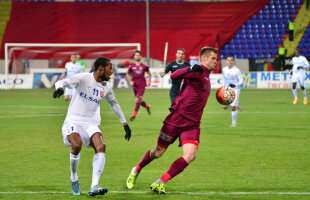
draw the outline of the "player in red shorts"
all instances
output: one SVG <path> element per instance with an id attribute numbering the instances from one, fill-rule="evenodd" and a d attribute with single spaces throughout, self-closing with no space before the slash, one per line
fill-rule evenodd
<path id="1" fill-rule="evenodd" d="M 136 97 L 136 102 L 133 114 L 131 118 L 129 119 L 132 121 L 134 120 L 136 116 L 140 106 L 141 105 L 146 108 L 149 115 L 151 114 L 150 107 L 150 106 L 146 104 L 146 102 L 142 100 L 146 85 L 150 86 L 151 82 L 151 74 L 149 70 L 149 69 L 150 68 L 142 63 L 141 64 L 142 52 L 138 50 L 136 50 L 134 55 L 135 63 L 130 65 L 127 72 L 126 77 L 130 84 L 133 88 L 135 97 Z M 146 71 L 147 72 L 149 77 L 146 83 L 145 75 L 144 77 Z"/>
<path id="2" fill-rule="evenodd" d="M 201 118 L 210 93 L 211 86 L 209 76 L 212 70 L 214 70 L 217 63 L 217 49 L 210 47 L 205 47 L 201 49 L 199 56 L 201 65 L 195 65 L 178 70 L 171 75 L 171 79 L 175 80 L 180 79 L 184 79 L 181 90 L 169 109 L 170 109 L 170 113 L 165 119 L 159 135 L 156 146 L 152 149 L 147 151 L 137 166 L 133 168 L 126 182 L 128 189 L 132 189 L 134 187 L 136 179 L 142 169 L 153 160 L 162 156 L 170 144 L 172 144 L 179 137 L 179 142 L 183 149 L 183 156 L 174 161 L 174 162 L 166 172 L 155 182 L 151 186 L 151 190 L 159 194 L 166 194 L 165 183 L 180 173 L 195 159 L 199 144 L 200 126 Z"/>

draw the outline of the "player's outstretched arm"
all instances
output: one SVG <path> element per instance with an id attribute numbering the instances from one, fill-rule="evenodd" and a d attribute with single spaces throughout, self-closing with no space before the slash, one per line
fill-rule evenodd
<path id="1" fill-rule="evenodd" d="M 125 132 L 125 140 L 127 140 L 129 141 L 131 137 L 131 130 L 126 120 L 118 102 L 116 99 L 113 91 L 111 87 L 108 93 L 105 97 L 105 100 L 107 100 L 109 105 L 118 118 L 123 124 Z"/>
<path id="2" fill-rule="evenodd" d="M 200 65 L 196 64 L 193 65 L 189 67 L 189 72 L 198 72 L 203 73 L 203 69 Z"/>
<path id="3" fill-rule="evenodd" d="M 173 73 L 172 73 L 170 78 L 175 80 L 184 79 L 189 79 L 198 78 L 200 77 L 202 72 L 203 72 L 203 68 L 199 65 L 195 65 L 177 70 Z M 194 68 L 191 68 L 192 67 Z"/>

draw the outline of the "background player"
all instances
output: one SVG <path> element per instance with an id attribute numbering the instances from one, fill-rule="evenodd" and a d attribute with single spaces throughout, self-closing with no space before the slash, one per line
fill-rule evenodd
<path id="1" fill-rule="evenodd" d="M 174 72 L 179 69 L 181 69 L 189 66 L 191 65 L 187 62 L 186 62 L 183 60 L 185 56 L 185 50 L 181 48 L 178 48 L 176 52 L 176 60 L 172 62 L 165 68 L 165 72 L 161 72 L 160 75 L 162 77 L 169 72 L 173 73 Z M 172 80 L 172 85 L 170 91 L 170 97 L 171 103 L 172 103 L 178 94 L 180 90 L 180 85 L 181 87 L 182 80 Z"/>
<path id="2" fill-rule="evenodd" d="M 63 78 L 71 79 L 74 75 L 82 72 L 82 66 L 78 63 L 77 62 L 77 54 L 72 54 L 70 58 L 71 62 L 67 62 L 65 66 L 65 70 L 62 74 L 59 79 L 60 80 L 65 79 Z M 64 100 L 67 101 L 72 97 L 74 90 L 75 89 L 66 88 L 65 91 L 64 96 Z"/>
<path id="3" fill-rule="evenodd" d="M 146 108 L 149 115 L 151 114 L 150 110 L 150 106 L 146 104 L 146 102 L 142 100 L 146 85 L 150 86 L 151 82 L 151 73 L 149 69 L 149 67 L 142 63 L 141 64 L 142 52 L 138 50 L 136 50 L 134 54 L 134 57 L 135 63 L 134 63 L 130 65 L 126 74 L 127 79 L 132 87 L 133 87 L 134 94 L 136 98 L 136 102 L 135 106 L 134 111 L 131 118 L 129 119 L 132 121 L 134 120 L 138 112 L 140 105 L 141 105 Z M 145 72 L 149 73 L 148 74 L 148 78 L 147 83 L 145 77 Z"/>
<path id="4" fill-rule="evenodd" d="M 237 112 L 236 108 L 238 108 L 240 112 L 242 111 L 239 101 L 240 92 L 240 88 L 242 85 L 244 81 L 244 80 L 240 71 L 234 64 L 234 57 L 232 56 L 228 56 L 227 59 L 227 66 L 223 68 L 222 72 L 224 80 L 224 85 L 227 86 L 231 87 L 235 92 L 235 100 L 229 105 L 223 105 L 224 110 L 225 109 L 229 109 L 228 108 L 232 110 L 232 122 L 231 126 L 233 127 L 237 126 Z"/>
<path id="5" fill-rule="evenodd" d="M 77 57 L 76 61 L 77 60 L 76 62 L 80 64 L 83 72 L 85 71 L 85 64 L 83 60 L 81 59 L 80 54 L 76 54 L 76 59 Z"/>
<path id="6" fill-rule="evenodd" d="M 305 75 L 305 71 L 304 68 L 310 68 L 309 63 L 305 57 L 300 55 L 300 52 L 297 48 L 295 51 L 295 57 L 292 58 L 293 65 L 292 72 L 292 80 L 291 78 L 292 85 L 292 89 L 294 97 L 293 105 L 297 104 L 298 100 L 296 85 L 297 85 L 297 81 L 299 83 L 304 97 L 303 104 L 305 105 L 307 104 L 307 100 L 306 89 L 304 86 Z"/>
<path id="7" fill-rule="evenodd" d="M 82 142 L 87 148 L 92 147 L 96 151 L 92 162 L 93 166 L 92 182 L 91 189 L 88 193 L 90 196 L 101 195 L 107 193 L 109 189 L 98 186 L 99 180 L 105 164 L 105 152 L 106 146 L 103 141 L 103 137 L 100 128 L 101 117 L 100 116 L 100 103 L 103 99 L 107 100 L 110 106 L 123 125 L 126 132 L 125 139 L 129 141 L 131 135 L 131 131 L 127 123 L 123 113 L 115 97 L 111 86 L 107 81 L 109 80 L 112 73 L 112 65 L 109 59 L 104 57 L 101 57 L 96 60 L 94 65 L 95 69 L 95 73 L 83 73 L 75 75 L 70 79 L 66 79 L 58 81 L 55 83 L 56 90 L 53 95 L 54 98 L 60 97 L 63 93 L 63 87 L 75 88 L 76 90 L 70 103 L 65 121 L 62 127 L 63 136 L 63 140 L 66 145 L 71 148 L 70 156 L 71 184 L 74 196 L 82 194 L 79 188 L 77 172 L 80 158 L 80 153 L 82 146 Z"/>
<path id="8" fill-rule="evenodd" d="M 166 172 L 155 182 L 151 186 L 151 190 L 159 194 L 165 194 L 165 183 L 183 171 L 195 158 L 199 143 L 201 117 L 210 93 L 211 87 L 209 76 L 211 71 L 215 69 L 217 61 L 217 54 L 218 50 L 211 47 L 205 47 L 201 49 L 199 56 L 201 65 L 196 65 L 178 70 L 171 75 L 172 80 L 185 79 L 181 89 L 181 90 L 169 109 L 170 109 L 170 113 L 165 119 L 158 138 L 156 146 L 152 150 L 148 150 L 137 166 L 133 168 L 126 182 L 128 189 L 132 189 L 134 187 L 136 179 L 141 170 L 153 160 L 162 156 L 170 144 L 172 144 L 178 137 L 183 149 L 183 156 L 174 161 L 174 162 Z"/>

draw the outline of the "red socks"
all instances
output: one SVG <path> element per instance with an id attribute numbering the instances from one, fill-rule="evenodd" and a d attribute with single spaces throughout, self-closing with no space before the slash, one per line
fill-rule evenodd
<path id="1" fill-rule="evenodd" d="M 188 163 L 183 159 L 185 158 L 181 157 L 177 159 L 170 167 L 168 171 L 164 173 L 160 179 L 165 183 L 183 171 L 188 165 Z"/>
<path id="2" fill-rule="evenodd" d="M 136 167 L 136 171 L 139 173 L 143 167 L 144 167 L 152 161 L 154 159 L 151 159 L 150 154 L 151 150 L 148 150 L 145 154 L 143 158 L 141 159 L 139 163 Z"/>

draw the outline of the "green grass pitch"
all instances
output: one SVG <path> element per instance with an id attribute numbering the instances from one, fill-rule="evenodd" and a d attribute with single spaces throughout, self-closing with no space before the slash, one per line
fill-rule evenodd
<path id="1" fill-rule="evenodd" d="M 297 105 L 292 105 L 293 97 L 291 90 L 242 89 L 240 99 L 243 110 L 238 116 L 238 124 L 237 128 L 231 128 L 231 112 L 222 109 L 215 99 L 215 90 L 212 90 L 201 123 L 201 141 L 196 160 L 186 168 L 184 172 L 172 179 L 167 185 L 167 195 L 156 195 L 149 190 L 150 184 L 157 180 L 168 169 L 172 162 L 182 155 L 182 149 L 173 144 L 167 151 L 164 156 L 145 167 L 139 176 L 135 188 L 129 191 L 126 189 L 125 182 L 130 171 L 139 161 L 147 150 L 153 148 L 156 142 L 163 120 L 168 113 L 169 101 L 169 90 L 148 89 L 145 93 L 144 100 L 152 106 L 152 115 L 148 116 L 146 110 L 141 107 L 135 121 L 129 123 L 132 130 L 132 139 L 128 142 L 124 140 L 124 129 L 106 102 L 101 103 L 101 112 L 102 120 L 101 127 L 107 147 L 105 168 L 100 180 L 100 185 L 109 188 L 109 193 L 104 196 L 94 197 L 94 199 L 247 199 L 310 199 L 310 105 L 303 105 L 300 88 L 298 92 L 300 100 Z M 61 128 L 69 104 L 62 99 L 52 99 L 52 89 L 35 89 L 33 90 L 0 90 L 0 199 L 91 199 L 87 195 L 91 182 L 93 150 L 83 147 L 78 171 L 80 187 L 84 194 L 80 197 L 71 195 L 69 161 L 69 148 L 64 145 L 62 139 Z M 115 89 L 115 93 L 128 121 L 134 107 L 134 97 L 131 89 Z"/>

